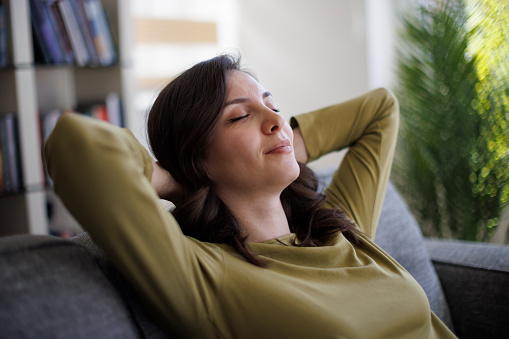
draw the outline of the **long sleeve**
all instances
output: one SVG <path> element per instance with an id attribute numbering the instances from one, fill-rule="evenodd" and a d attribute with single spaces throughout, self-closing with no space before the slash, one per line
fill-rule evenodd
<path id="1" fill-rule="evenodd" d="M 309 160 L 312 161 L 329 152 L 349 148 L 338 170 L 334 173 L 332 181 L 325 191 L 328 206 L 341 208 L 352 218 L 367 235 L 373 238 L 375 233 L 385 194 L 396 143 L 399 120 L 399 110 L 396 98 L 387 89 L 378 89 L 355 99 L 292 118 L 292 127 L 299 126 L 303 136 Z"/>
<path id="2" fill-rule="evenodd" d="M 58 122 L 45 147 L 45 154 L 49 173 L 54 182 L 54 189 L 69 210 L 136 288 L 143 293 L 154 316 L 162 322 L 172 321 L 174 328 L 199 328 L 201 324 L 206 323 L 207 315 L 214 306 L 216 292 L 222 281 L 224 266 L 221 252 L 216 248 L 184 236 L 176 221 L 162 206 L 150 182 L 152 167 L 150 155 L 128 130 L 118 128 L 103 122 L 73 114 L 65 114 Z"/>

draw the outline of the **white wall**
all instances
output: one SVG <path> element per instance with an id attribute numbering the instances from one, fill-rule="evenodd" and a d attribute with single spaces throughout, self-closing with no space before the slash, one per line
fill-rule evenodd
<path id="1" fill-rule="evenodd" d="M 370 89 L 381 87 L 391 87 L 393 82 L 394 66 L 394 48 L 393 50 L 395 29 L 393 24 L 396 18 L 392 4 L 394 0 L 365 0 L 366 8 L 366 36 L 368 81 L 368 85 Z"/>

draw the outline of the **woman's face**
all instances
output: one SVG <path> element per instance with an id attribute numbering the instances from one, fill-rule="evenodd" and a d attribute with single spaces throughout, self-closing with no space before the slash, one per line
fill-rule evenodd
<path id="1" fill-rule="evenodd" d="M 227 81 L 227 96 L 226 103 L 221 115 L 214 138 L 205 163 L 208 174 L 220 194 L 238 194 L 275 193 L 279 194 L 292 182 L 298 177 L 300 171 L 293 150 L 293 131 L 287 122 L 278 114 L 271 95 L 252 76 L 240 71 L 233 71 L 228 74 Z"/>

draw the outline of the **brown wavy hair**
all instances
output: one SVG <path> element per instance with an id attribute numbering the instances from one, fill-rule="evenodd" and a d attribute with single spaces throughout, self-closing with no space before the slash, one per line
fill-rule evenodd
<path id="1" fill-rule="evenodd" d="M 204 160 L 211 143 L 227 97 L 227 74 L 233 70 L 244 71 L 240 67 L 240 58 L 229 55 L 221 55 L 199 63 L 182 73 L 172 81 L 161 91 L 150 110 L 147 123 L 149 143 L 154 155 L 164 169 L 168 171 L 184 188 L 180 194 L 168 197 L 176 206 L 172 213 L 178 222 L 184 234 L 205 242 L 230 244 L 248 261 L 256 265 L 265 267 L 267 262 L 252 252 L 247 245 L 246 237 L 241 235 L 239 223 L 234 214 L 214 191 L 212 183 L 205 171 Z M 300 176 L 281 193 L 281 201 L 291 230 L 299 241 L 292 244 L 296 246 L 308 247 L 324 245 L 340 231 L 353 243 L 359 244 L 358 229 L 341 210 L 324 208 L 325 196 L 317 191 L 318 181 L 313 171 L 303 164 L 299 164 L 300 168 Z"/>

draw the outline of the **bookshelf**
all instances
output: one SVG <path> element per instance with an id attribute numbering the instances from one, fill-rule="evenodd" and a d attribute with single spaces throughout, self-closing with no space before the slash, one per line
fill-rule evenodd
<path id="1" fill-rule="evenodd" d="M 19 146 L 23 184 L 23 189 L 16 193 L 5 193 L 0 195 L 0 236 L 23 233 L 38 234 L 48 234 L 52 228 L 53 218 L 48 219 L 48 210 L 60 217 L 57 233 L 68 221 L 70 225 L 74 222 L 45 181 L 41 147 L 40 114 L 52 109 L 71 110 L 81 103 L 104 101 L 109 93 L 114 92 L 118 94 L 121 101 L 124 126 L 131 126 L 134 114 L 132 100 L 134 91 L 132 79 L 133 75 L 131 57 L 131 16 L 128 0 L 101 0 L 102 4 L 108 16 L 118 58 L 114 64 L 104 67 L 77 66 L 73 64 L 58 65 L 52 64 L 39 64 L 35 63 L 30 8 L 30 0 L 0 0 L 0 4 L 4 6 L 5 15 L 7 23 L 8 65 L 0 69 L 0 115 L 12 112 L 16 114 L 18 122 Z"/>

